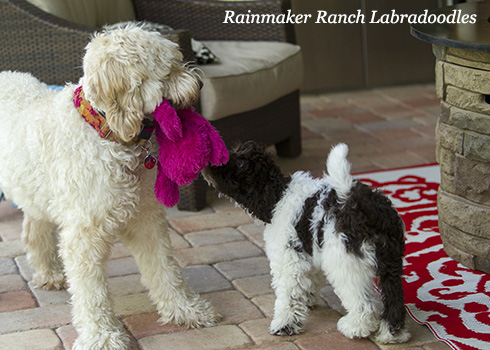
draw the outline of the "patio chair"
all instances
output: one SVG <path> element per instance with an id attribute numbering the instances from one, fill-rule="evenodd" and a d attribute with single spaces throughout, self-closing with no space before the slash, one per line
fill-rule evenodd
<path id="1" fill-rule="evenodd" d="M 167 25 L 176 29 L 163 34 L 180 44 L 186 60 L 191 62 L 196 60 L 191 48 L 191 36 L 207 45 L 219 59 L 220 63 L 200 66 L 204 82 L 200 102 L 195 108 L 218 129 L 228 147 L 240 141 L 251 139 L 276 147 L 278 155 L 289 157 L 298 156 L 301 152 L 299 94 L 303 71 L 300 48 L 295 45 L 294 27 L 290 24 L 222 24 L 226 10 L 233 10 L 237 13 L 256 13 L 279 14 L 287 12 L 291 5 L 289 0 L 268 0 L 245 2 L 209 0 L 132 0 L 136 20 L 143 20 Z M 0 70 L 14 70 L 30 72 L 47 84 L 62 85 L 68 81 L 76 82 L 82 74 L 81 63 L 85 46 L 96 28 L 71 22 L 49 14 L 23 0 L 0 0 L 0 59 Z M 181 188 L 181 197 L 178 207 L 183 210 L 201 210 L 206 204 L 207 183 L 200 177 L 190 185 Z"/>

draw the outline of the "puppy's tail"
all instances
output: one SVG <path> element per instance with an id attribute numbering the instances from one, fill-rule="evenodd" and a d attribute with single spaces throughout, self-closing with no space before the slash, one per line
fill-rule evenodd
<path id="1" fill-rule="evenodd" d="M 326 165 L 328 174 L 324 174 L 324 177 L 329 184 L 336 190 L 338 196 L 341 200 L 345 200 L 349 195 L 353 182 L 353 178 L 350 173 L 351 165 L 346 158 L 348 153 L 348 145 L 341 143 L 333 147 L 327 159 Z"/>

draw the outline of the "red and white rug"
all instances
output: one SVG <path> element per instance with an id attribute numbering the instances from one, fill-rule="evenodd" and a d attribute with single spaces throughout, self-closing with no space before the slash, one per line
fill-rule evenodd
<path id="1" fill-rule="evenodd" d="M 416 322 L 427 325 L 437 337 L 455 349 L 466 350 L 475 349 L 490 350 L 490 275 L 468 269 L 447 256 L 444 251 L 438 228 L 437 191 L 440 181 L 439 167 L 435 165 L 424 166 L 362 174 L 357 176 L 364 182 L 372 186 L 381 188 L 387 193 L 405 222 L 407 237 L 405 256 L 404 287 L 406 307 L 409 313 Z"/>

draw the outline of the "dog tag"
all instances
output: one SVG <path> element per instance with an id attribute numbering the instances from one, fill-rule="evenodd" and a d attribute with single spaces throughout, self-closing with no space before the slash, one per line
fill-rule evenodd
<path id="1" fill-rule="evenodd" d="M 144 160 L 144 166 L 148 169 L 153 169 L 156 163 L 156 159 L 153 155 L 149 154 Z"/>

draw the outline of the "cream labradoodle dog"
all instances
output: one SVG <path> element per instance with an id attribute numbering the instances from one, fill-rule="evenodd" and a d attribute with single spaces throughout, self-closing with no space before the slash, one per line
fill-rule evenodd
<path id="1" fill-rule="evenodd" d="M 59 91 L 54 91 L 27 73 L 0 72 L 0 186 L 6 197 L 16 203 L 24 211 L 23 238 L 29 262 L 36 270 L 33 280 L 35 286 L 47 289 L 61 289 L 66 281 L 72 295 L 73 321 L 79 335 L 73 349 L 127 349 L 129 341 L 112 308 L 107 288 L 105 263 L 110 255 L 113 244 L 118 238 L 130 249 L 140 269 L 142 280 L 161 317 L 162 322 L 197 327 L 214 325 L 220 317 L 209 304 L 188 288 L 173 257 L 163 208 L 154 197 L 155 169 L 146 169 L 144 163 L 147 153 L 144 148 L 148 143 L 141 135 L 142 126 L 164 97 L 177 107 L 189 107 L 198 97 L 201 81 L 196 73 L 181 63 L 182 57 L 177 46 L 157 33 L 145 31 L 135 25 L 96 34 L 87 46 L 83 64 L 84 75 L 78 85 L 68 85 Z"/>

